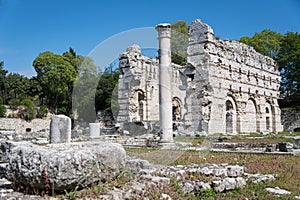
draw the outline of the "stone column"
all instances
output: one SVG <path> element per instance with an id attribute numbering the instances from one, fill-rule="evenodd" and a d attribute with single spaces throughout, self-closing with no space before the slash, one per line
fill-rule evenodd
<path id="1" fill-rule="evenodd" d="M 100 123 L 89 123 L 89 131 L 90 135 L 89 138 L 90 140 L 97 139 L 100 137 Z"/>
<path id="2" fill-rule="evenodd" d="M 165 145 L 173 143 L 172 119 L 172 77 L 171 54 L 171 24 L 160 24 L 155 27 L 158 32 L 159 48 L 159 116 L 161 133 L 160 140 L 161 145 Z"/>
<path id="3" fill-rule="evenodd" d="M 54 115 L 52 119 L 50 125 L 50 143 L 67 143 L 71 142 L 71 119 L 68 117 L 64 115 Z"/>

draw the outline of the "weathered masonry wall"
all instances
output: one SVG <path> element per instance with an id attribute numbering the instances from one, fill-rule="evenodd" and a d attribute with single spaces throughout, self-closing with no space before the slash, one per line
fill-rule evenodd
<path id="1" fill-rule="evenodd" d="M 0 118 L 0 130 L 9 131 L 13 131 L 17 133 L 17 134 L 22 133 L 26 133 L 26 128 L 27 130 L 27 132 L 36 132 L 45 131 L 49 132 L 50 128 L 50 119 L 33 119 L 32 121 L 28 122 L 24 120 L 17 118 Z"/>
<path id="2" fill-rule="evenodd" d="M 235 41 L 223 41 L 215 38 L 212 28 L 199 20 L 195 20 L 190 26 L 189 33 L 189 42 L 187 50 L 187 66 L 172 65 L 172 85 L 173 121 L 174 129 L 180 132 L 195 133 L 199 132 L 214 133 L 267 132 L 277 132 L 282 131 L 280 115 L 281 113 L 278 104 L 280 78 L 278 69 L 274 60 L 257 52 L 251 47 Z M 134 45 L 127 48 L 126 52 L 122 53 L 119 58 L 120 62 L 119 68 L 121 73 L 118 86 L 118 98 L 120 109 L 117 120 L 120 125 L 130 122 L 159 122 L 159 104 L 158 83 L 159 75 L 158 60 L 141 55 L 141 51 L 139 45 Z"/>
<path id="3" fill-rule="evenodd" d="M 202 128 L 205 127 L 209 133 L 216 132 L 254 132 L 269 131 L 276 132 L 282 130 L 280 118 L 280 110 L 278 106 L 277 99 L 279 96 L 279 90 L 280 78 L 278 69 L 274 60 L 258 53 L 251 47 L 235 41 L 223 41 L 215 38 L 213 31 L 210 27 L 199 20 L 195 20 L 190 27 L 190 39 L 188 49 L 188 62 L 192 64 L 195 68 L 196 77 L 200 77 L 195 81 L 201 89 L 195 92 L 202 95 L 202 103 L 202 118 L 198 117 L 202 124 Z"/>
<path id="4" fill-rule="evenodd" d="M 158 78 L 159 80 L 158 60 L 149 58 L 141 54 L 140 47 L 137 45 L 133 45 L 127 48 L 126 52 L 122 53 L 119 58 L 120 62 L 119 66 L 121 74 L 120 75 L 118 85 L 118 89 L 119 113 L 116 121 L 121 124 L 129 122 L 159 122 L 159 107 Z M 180 71 L 183 67 L 172 63 L 173 70 L 172 79 L 173 103 L 175 108 L 174 113 L 174 121 L 181 121 L 184 111 L 183 105 L 185 97 L 185 90 L 181 89 L 177 86 L 182 84 L 182 74 Z"/>

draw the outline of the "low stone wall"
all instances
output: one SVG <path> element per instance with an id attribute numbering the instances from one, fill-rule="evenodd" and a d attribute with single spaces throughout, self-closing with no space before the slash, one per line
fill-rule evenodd
<path id="1" fill-rule="evenodd" d="M 20 134 L 28 132 L 32 132 L 49 131 L 50 129 L 50 123 L 51 119 L 50 118 L 42 119 L 33 119 L 32 121 L 28 122 L 24 120 L 17 118 L 0 118 L 0 131 L 2 130 L 9 131 L 13 131 L 17 133 L 18 134 Z"/>

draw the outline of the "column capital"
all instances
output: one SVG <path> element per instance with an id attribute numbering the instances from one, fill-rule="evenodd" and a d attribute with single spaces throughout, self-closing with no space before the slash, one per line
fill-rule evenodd
<path id="1" fill-rule="evenodd" d="M 171 38 L 171 24 L 167 23 L 161 23 L 163 24 L 159 24 L 156 26 L 156 30 L 158 31 L 158 37 L 161 38 Z"/>

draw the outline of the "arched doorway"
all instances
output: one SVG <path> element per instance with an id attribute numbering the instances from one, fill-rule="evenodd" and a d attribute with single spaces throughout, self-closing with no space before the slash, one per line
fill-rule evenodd
<path id="1" fill-rule="evenodd" d="M 227 100 L 226 103 L 226 133 L 233 133 L 233 118 L 234 112 L 233 105 L 231 101 Z"/>
<path id="2" fill-rule="evenodd" d="M 270 111 L 268 107 L 266 107 L 266 131 L 270 131 L 271 125 L 271 121 L 270 123 L 271 118 L 270 115 Z"/>
<path id="3" fill-rule="evenodd" d="M 179 122 L 181 119 L 181 110 L 182 110 L 181 106 L 181 102 L 179 98 L 175 97 L 174 97 L 172 101 L 172 114 L 173 122 Z"/>
<path id="4" fill-rule="evenodd" d="M 245 126 L 244 128 L 245 132 L 257 132 L 257 112 L 255 103 L 253 99 L 249 99 L 247 102 L 245 110 Z"/>
<path id="5" fill-rule="evenodd" d="M 143 92 L 139 90 L 140 91 L 137 91 L 138 107 L 138 111 L 139 121 L 143 121 L 144 119 L 144 103 L 145 97 Z"/>
<path id="6" fill-rule="evenodd" d="M 274 110 L 270 102 L 268 101 L 266 101 L 265 114 L 266 131 L 271 132 L 275 131 L 275 115 Z"/>

